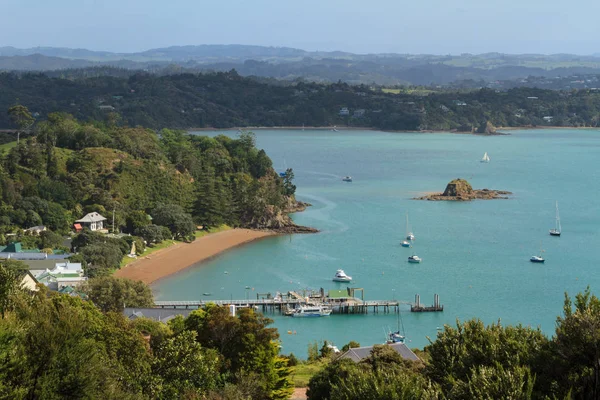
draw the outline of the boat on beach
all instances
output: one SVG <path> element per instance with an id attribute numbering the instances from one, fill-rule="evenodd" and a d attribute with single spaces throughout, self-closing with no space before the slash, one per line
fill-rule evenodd
<path id="1" fill-rule="evenodd" d="M 556 207 L 555 224 L 555 228 L 551 229 L 550 230 L 549 232 L 551 236 L 561 236 L 561 224 L 560 219 L 558 206 L 558 202 L 556 202 Z"/>
<path id="2" fill-rule="evenodd" d="M 292 317 L 322 317 L 331 315 L 332 310 L 329 308 L 321 305 L 317 306 L 313 305 L 303 305 L 298 308 L 292 313 Z"/>
<path id="3" fill-rule="evenodd" d="M 333 278 L 333 281 L 338 282 L 350 282 L 352 281 L 352 277 L 347 275 L 342 269 L 338 269 L 335 274 Z"/>

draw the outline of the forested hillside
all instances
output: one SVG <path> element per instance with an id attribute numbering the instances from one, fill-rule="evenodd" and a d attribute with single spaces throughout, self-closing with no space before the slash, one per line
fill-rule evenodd
<path id="1" fill-rule="evenodd" d="M 19 144 L 3 155 L 0 170 L 0 244 L 9 241 L 4 235 L 16 233 L 18 239 L 42 248 L 61 245 L 62 239 L 52 239 L 52 234 L 65 234 L 73 229 L 73 222 L 92 211 L 110 218 L 110 231 L 130 233 L 142 237 L 148 245 L 172 237 L 184 239 L 192 238 L 197 225 L 208 227 L 224 224 L 257 228 L 296 229 L 285 211 L 294 204 L 293 172 L 289 169 L 282 178 L 273 170 L 271 161 L 264 151 L 256 149 L 253 133 L 244 133 L 237 139 L 221 136 L 214 138 L 188 135 L 184 132 L 164 129 L 159 134 L 143 128 L 131 128 L 93 122 L 80 123 L 68 114 L 54 113 L 34 127 L 32 132 L 21 139 Z M 73 243 L 88 262 L 104 270 L 117 267 L 132 245 L 119 239 L 103 239 L 101 235 L 85 232 L 75 238 Z M 41 237 L 24 235 L 22 229 L 39 225 L 45 225 L 51 232 L 44 232 Z M 103 271 L 88 271 L 92 276 Z M 138 250 L 143 251 L 143 244 L 138 244 Z"/>
<path id="2" fill-rule="evenodd" d="M 92 120 L 112 121 L 118 125 L 143 126 L 158 129 L 167 127 L 174 128 L 208 127 L 221 128 L 255 126 L 343 126 L 366 127 L 389 130 L 453 130 L 471 131 L 489 123 L 496 126 L 556 125 L 561 126 L 597 126 L 600 110 L 600 92 L 594 90 L 558 91 L 529 88 L 516 88 L 503 92 L 487 89 L 465 92 L 413 93 L 409 91 L 389 94 L 364 85 L 354 86 L 343 83 L 325 85 L 301 82 L 291 85 L 277 85 L 239 76 L 234 70 L 227 73 L 155 75 L 141 72 L 127 77 L 97 76 L 66 79 L 49 77 L 43 74 L 0 74 L 0 109 L 6 109 L 18 102 L 28 107 L 38 120 L 44 120 L 49 113 L 66 110 L 80 120 Z M 0 112 L 0 128 L 14 127 L 6 114 Z"/>

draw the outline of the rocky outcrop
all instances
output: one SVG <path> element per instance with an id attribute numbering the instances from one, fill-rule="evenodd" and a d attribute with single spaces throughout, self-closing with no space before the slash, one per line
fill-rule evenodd
<path id="1" fill-rule="evenodd" d="M 253 220 L 249 227 L 254 229 L 274 231 L 275 232 L 287 234 L 296 233 L 316 233 L 320 231 L 314 228 L 302 226 L 295 224 L 288 214 L 290 213 L 303 211 L 310 205 L 309 203 L 299 202 L 290 197 L 284 211 L 283 211 L 271 205 L 267 205 L 260 218 Z"/>
<path id="2" fill-rule="evenodd" d="M 468 201 L 478 199 L 486 200 L 493 199 L 509 199 L 508 195 L 512 194 L 511 192 L 507 191 L 484 189 L 473 189 L 471 185 L 465 179 L 455 179 L 447 184 L 445 191 L 442 193 L 435 193 L 415 198 L 415 199 L 420 200 L 443 201 Z"/>

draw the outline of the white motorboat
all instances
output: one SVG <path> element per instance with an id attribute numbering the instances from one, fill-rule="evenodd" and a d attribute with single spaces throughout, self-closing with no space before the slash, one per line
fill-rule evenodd
<path id="1" fill-rule="evenodd" d="M 408 262 L 411 263 L 420 263 L 422 260 L 419 256 L 415 255 L 413 255 L 408 257 Z"/>
<path id="2" fill-rule="evenodd" d="M 485 163 L 489 163 L 490 161 L 490 159 L 487 152 L 485 152 L 483 157 L 480 161 L 480 162 Z"/>
<path id="3" fill-rule="evenodd" d="M 551 236 L 560 236 L 561 234 L 561 225 L 558 207 L 558 203 L 556 201 L 556 209 L 555 224 L 555 228 L 550 230 L 549 232 Z"/>
<path id="4" fill-rule="evenodd" d="M 333 278 L 333 281 L 338 282 L 350 282 L 352 281 L 352 277 L 347 275 L 342 269 L 338 269 L 335 274 Z"/>
<path id="5" fill-rule="evenodd" d="M 342 178 L 342 181 L 347 182 L 351 182 L 353 181 L 351 176 L 344 176 L 346 177 Z"/>
<path id="6" fill-rule="evenodd" d="M 329 316 L 333 310 L 324 306 L 302 305 L 293 312 L 292 317 L 318 317 Z"/>
<path id="7" fill-rule="evenodd" d="M 411 247 L 411 246 L 410 242 L 409 242 L 405 240 L 403 242 L 402 240 L 401 246 L 404 247 Z"/>

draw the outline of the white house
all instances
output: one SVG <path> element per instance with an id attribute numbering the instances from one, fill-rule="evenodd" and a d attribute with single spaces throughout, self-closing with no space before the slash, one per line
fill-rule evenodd
<path id="1" fill-rule="evenodd" d="M 98 231 L 104 229 L 104 223 L 107 219 L 98 213 L 97 212 L 89 213 L 79 220 L 75 221 L 75 230 L 79 230 L 86 227 L 92 231 Z"/>
<path id="2" fill-rule="evenodd" d="M 346 107 L 344 107 L 340 109 L 339 114 L 341 116 L 348 116 L 350 113 L 349 109 Z"/>
<path id="3" fill-rule="evenodd" d="M 35 278 L 31 273 L 30 271 L 26 271 L 22 273 L 20 285 L 21 288 L 26 289 L 30 291 L 38 291 L 39 289 L 37 286 L 38 281 Z"/>

